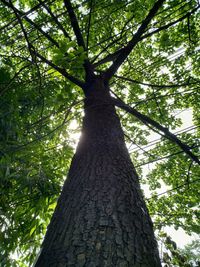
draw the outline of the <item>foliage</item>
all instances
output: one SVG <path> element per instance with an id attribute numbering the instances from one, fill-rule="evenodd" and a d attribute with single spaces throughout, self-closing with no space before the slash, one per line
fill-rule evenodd
<path id="1" fill-rule="evenodd" d="M 85 47 L 78 42 L 64 0 L 49 1 L 23 0 L 15 2 L 1 0 L 0 5 L 1 22 L 0 81 L 0 200 L 0 226 L 2 230 L 0 236 L 0 266 L 29 266 L 35 258 L 55 206 L 74 151 L 74 124 L 80 130 L 83 107 L 83 93 L 77 81 L 85 81 L 85 65 L 89 59 L 96 74 L 102 73 L 111 66 L 116 57 L 115 53 L 127 45 L 156 1 L 146 0 L 72 1 L 72 5 L 85 43 Z M 137 44 L 110 81 L 110 87 L 113 94 L 172 131 L 189 146 L 194 154 L 199 155 L 199 111 L 200 107 L 199 94 L 199 46 L 200 34 L 198 27 L 200 22 L 198 1 L 166 0 L 138 40 Z M 149 140 L 154 132 L 135 117 L 118 109 L 132 159 L 141 177 L 141 182 L 149 187 L 152 196 L 146 200 L 156 228 L 161 229 L 165 226 L 181 227 L 189 233 L 200 233 L 199 224 L 198 200 L 199 190 L 199 166 L 188 157 L 178 146 L 162 137 L 153 142 Z M 186 127 L 178 113 L 189 109 L 193 117 L 193 125 Z M 146 177 L 141 173 L 149 163 L 152 170 Z M 158 190 L 164 186 L 166 193 L 159 195 Z M 181 133 L 178 127 L 182 127 Z"/>
<path id="2" fill-rule="evenodd" d="M 179 267 L 196 267 L 200 266 L 200 262 L 199 239 L 194 240 L 190 243 L 186 245 L 183 249 L 179 249 L 176 244 L 172 239 L 172 238 L 165 233 L 164 232 L 160 232 L 160 236 L 159 237 L 161 241 L 164 245 L 164 252 L 163 250 L 162 260 L 164 264 L 164 267 L 171 267 L 175 266 Z"/>

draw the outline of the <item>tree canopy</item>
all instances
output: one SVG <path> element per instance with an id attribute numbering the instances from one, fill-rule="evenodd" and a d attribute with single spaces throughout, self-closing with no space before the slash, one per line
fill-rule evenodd
<path id="1" fill-rule="evenodd" d="M 1 205 L 0 214 L 0 247 L 1 253 L 0 266 L 29 266 L 38 251 L 68 170 L 75 147 L 75 134 L 79 133 L 83 112 L 84 86 L 91 69 L 97 75 L 104 75 L 109 82 L 114 103 L 116 104 L 132 159 L 141 179 L 141 184 L 148 185 L 152 195 L 145 198 L 156 229 L 162 230 L 165 226 L 181 227 L 188 233 L 200 233 L 198 204 L 199 192 L 199 161 L 200 89 L 199 70 L 200 30 L 199 2 L 195 0 L 112 0 L 88 1 L 74 0 L 25 0 L 12 1 L 0 0 L 1 31 L 0 72 L 0 198 Z M 184 121 L 179 114 L 187 110 L 192 114 L 192 124 L 179 130 Z M 148 175 L 143 175 L 144 167 L 151 166 Z M 157 190 L 164 186 L 168 189 L 160 195 Z M 159 136 L 150 142 L 150 138 L 155 131 Z"/>

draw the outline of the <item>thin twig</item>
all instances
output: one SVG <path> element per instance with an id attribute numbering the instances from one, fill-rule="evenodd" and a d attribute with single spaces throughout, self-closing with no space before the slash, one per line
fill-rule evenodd
<path id="1" fill-rule="evenodd" d="M 26 68 L 31 66 L 31 64 L 29 64 L 24 66 L 17 72 L 16 72 L 12 79 L 11 79 L 5 88 L 0 91 L 0 96 L 2 96 L 10 87 L 13 82 L 20 73 Z"/>
<path id="2" fill-rule="evenodd" d="M 18 14 L 21 20 L 21 16 L 24 19 L 37 30 L 44 36 L 54 45 L 57 47 L 59 47 L 59 45 L 57 41 L 53 39 L 50 35 L 41 29 L 38 25 L 25 15 L 26 14 L 16 8 L 10 1 L 10 3 L 5 0 L 1 0 L 5 5 L 6 6 L 10 8 Z"/>
<path id="3" fill-rule="evenodd" d="M 132 83 L 134 83 L 150 87 L 159 88 L 170 88 L 185 87 L 190 85 L 199 83 L 200 82 L 195 82 L 191 83 L 189 82 L 190 80 L 189 78 L 188 81 L 184 83 L 180 84 L 166 84 L 168 85 L 164 84 L 159 85 L 157 84 L 151 84 L 136 80 L 126 77 L 118 75 L 114 75 L 114 77 L 118 78 L 125 81 Z"/>
<path id="4" fill-rule="evenodd" d="M 41 4 L 47 11 L 50 15 L 53 20 L 57 25 L 59 29 L 63 32 L 64 36 L 68 39 L 71 40 L 71 38 L 63 26 L 59 21 L 57 17 L 54 15 L 50 8 L 51 7 L 49 7 L 44 3 L 46 2 L 43 2 L 40 0 L 39 1 Z"/>
<path id="5" fill-rule="evenodd" d="M 148 201 L 154 198 L 158 198 L 157 197 L 162 195 L 167 194 L 178 189 L 187 185 L 187 181 L 186 183 L 181 184 L 176 187 L 175 187 L 171 189 L 161 193 L 145 199 L 146 200 Z M 196 180 L 190 182 L 190 184 L 195 183 L 200 181 L 200 179 L 196 179 Z"/>

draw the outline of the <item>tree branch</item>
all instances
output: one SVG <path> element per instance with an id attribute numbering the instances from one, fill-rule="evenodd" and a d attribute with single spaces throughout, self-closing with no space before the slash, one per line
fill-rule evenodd
<path id="1" fill-rule="evenodd" d="M 12 9 L 16 16 L 20 25 L 26 41 L 28 45 L 28 48 L 30 52 L 33 62 L 35 62 L 35 57 L 41 58 L 40 59 L 40 60 L 50 66 L 56 70 L 69 80 L 75 84 L 83 88 L 84 84 L 85 83 L 81 81 L 68 73 L 66 70 L 59 67 L 52 62 L 50 61 L 35 50 L 35 47 L 31 44 L 29 40 L 18 12 L 17 11 L 17 10 L 13 5 L 12 3 L 9 3 L 9 7 Z M 1 0 L 3 1 L 5 0 Z"/>
<path id="2" fill-rule="evenodd" d="M 107 50 L 106 49 L 114 44 L 118 41 L 122 39 L 123 38 L 123 34 L 125 29 L 128 24 L 135 16 L 133 15 L 124 25 L 121 31 L 120 35 L 117 39 L 113 40 L 112 41 L 112 42 L 107 45 L 106 46 L 93 60 L 94 63 L 98 57 L 103 53 Z M 123 48 L 122 48 L 118 50 L 112 54 L 110 54 L 104 58 L 93 64 L 94 69 L 95 68 L 98 67 L 98 66 L 113 60 L 116 59 L 117 55 L 119 55 L 119 54 Z M 114 39 L 114 35 L 113 38 L 111 39 Z"/>
<path id="3" fill-rule="evenodd" d="M 23 66 L 18 72 L 17 71 L 13 77 L 6 86 L 6 87 L 0 90 L 0 96 L 2 96 L 10 87 L 17 76 L 26 68 L 30 67 L 32 65 L 30 64 Z"/>
<path id="4" fill-rule="evenodd" d="M 57 25 L 59 29 L 63 32 L 64 36 L 68 39 L 71 40 L 71 38 L 67 32 L 66 31 L 62 24 L 60 23 L 58 19 L 53 13 L 50 8 L 51 7 L 49 7 L 44 3 L 46 2 L 43 2 L 40 0 L 39 1 L 44 8 L 45 8 L 52 18 Z"/>
<path id="5" fill-rule="evenodd" d="M 140 40 L 142 40 L 155 34 L 156 33 L 161 32 L 159 31 L 165 30 L 181 21 L 185 19 L 189 16 L 194 13 L 199 9 L 200 5 L 198 5 L 198 6 L 189 12 L 187 13 L 182 17 L 178 19 L 163 26 L 162 26 L 159 28 L 153 31 L 142 36 Z"/>
<path id="6" fill-rule="evenodd" d="M 72 6 L 70 0 L 64 0 L 64 3 L 69 15 L 70 20 L 71 24 L 72 27 L 77 40 L 78 46 L 83 47 L 84 51 L 86 51 L 87 50 L 85 44 L 81 31 L 79 26 L 78 21 Z M 86 80 L 90 78 L 94 75 L 92 67 L 88 59 L 85 59 L 83 66 L 84 66 L 86 74 Z"/>
<path id="7" fill-rule="evenodd" d="M 192 153 L 190 147 L 177 138 L 177 136 L 170 132 L 169 129 L 164 127 L 154 120 L 147 116 L 139 112 L 135 109 L 126 104 L 120 99 L 113 98 L 113 103 L 117 106 L 121 108 L 129 113 L 133 115 L 145 124 L 147 125 L 151 125 L 152 126 L 163 133 L 164 133 L 164 137 L 173 142 L 177 144 L 191 159 L 200 165 L 200 161 L 197 156 Z"/>
<path id="8" fill-rule="evenodd" d="M 64 3 L 69 15 L 70 20 L 71 24 L 71 25 L 76 36 L 77 41 L 78 45 L 83 47 L 85 51 L 86 49 L 85 44 L 83 38 L 78 22 L 78 21 L 75 14 L 72 6 L 70 0 L 64 0 Z"/>
<path id="9" fill-rule="evenodd" d="M 36 29 L 44 36 L 54 45 L 57 47 L 59 47 L 59 46 L 58 42 L 53 39 L 49 34 L 44 31 L 34 22 L 25 15 L 25 13 L 19 10 L 13 5 L 5 0 L 1 0 L 1 2 L 5 4 L 5 6 L 9 7 L 10 8 L 18 14 L 24 19 L 31 25 Z"/>
<path id="10" fill-rule="evenodd" d="M 23 149 L 29 145 L 39 141 L 44 138 L 48 136 L 64 126 L 64 124 L 71 120 L 72 119 L 68 119 L 69 116 L 71 112 L 72 107 L 73 107 L 79 103 L 81 102 L 79 101 L 73 101 L 73 102 L 69 107 L 67 111 L 66 110 L 65 115 L 62 123 L 47 133 L 43 135 L 24 144 L 18 145 L 20 146 L 13 147 L 13 149 L 11 150 L 7 150 L 3 151 L 3 153 L 7 153 L 11 152 L 12 153 L 19 150 Z"/>
<path id="11" fill-rule="evenodd" d="M 158 198 L 156 197 L 169 193 L 178 189 L 187 185 L 187 181 L 186 183 L 183 183 L 179 185 L 178 186 L 163 192 L 155 195 L 148 198 L 146 198 L 144 199 L 148 201 L 154 198 Z M 191 181 L 190 184 L 195 183 L 200 181 L 200 179 L 198 179 Z M 174 218 L 174 215 L 173 216 Z"/>
<path id="12" fill-rule="evenodd" d="M 94 69 L 95 68 L 105 63 L 109 62 L 114 61 L 121 52 L 123 52 L 123 49 L 125 48 L 122 48 L 118 50 L 112 54 L 107 55 L 106 57 L 93 64 Z M 107 49 L 108 46 L 107 45 L 105 49 Z M 101 51 L 98 56 L 102 53 Z"/>
<path id="13" fill-rule="evenodd" d="M 133 37 L 128 43 L 121 51 L 114 62 L 105 73 L 105 79 L 108 81 L 114 74 L 125 60 L 131 52 L 136 45 L 140 40 L 140 38 L 145 31 L 147 27 L 151 21 L 155 16 L 158 10 L 162 5 L 164 1 L 165 0 L 158 0 L 154 5 L 147 16 L 143 21 L 141 25 Z"/>
<path id="14" fill-rule="evenodd" d="M 36 5 L 32 8 L 23 14 L 27 16 L 38 9 L 39 7 L 40 9 L 41 3 L 38 4 Z M 13 23 L 18 19 L 14 19 L 12 20 L 8 23 L 7 24 L 0 28 L 0 32 L 5 29 L 8 29 L 6 28 L 12 25 L 12 23 Z M 48 0 L 46 0 L 42 2 L 43 4 L 44 3 Z M 56 1 L 54 0 L 52 1 L 50 2 L 52 2 Z M 13 26 L 15 26 L 14 24 Z"/>
<path id="15" fill-rule="evenodd" d="M 87 51 L 88 51 L 89 43 L 90 30 L 91 24 L 92 11 L 93 7 L 93 0 L 91 0 L 90 5 L 89 19 L 88 20 L 87 31 L 86 46 Z"/>
<path id="16" fill-rule="evenodd" d="M 43 105 L 42 103 L 41 115 L 42 117 L 44 106 L 44 99 L 43 95 L 41 91 L 41 79 L 40 70 L 36 60 L 35 53 L 34 54 L 35 49 L 34 47 L 29 40 L 28 35 L 26 31 L 20 16 L 19 15 L 16 11 L 11 1 L 10 0 L 11 7 L 12 5 L 13 12 L 14 12 L 21 27 L 21 29 L 23 33 L 28 46 L 28 47 L 32 60 L 33 65 L 35 63 L 37 70 L 40 83 L 39 84 L 39 88 L 38 86 L 39 91 L 42 101 Z"/>
<path id="17" fill-rule="evenodd" d="M 179 154 L 181 154 L 185 152 L 182 150 L 175 152 L 165 156 L 154 159 L 147 162 L 144 162 L 140 164 L 136 165 L 135 164 L 135 168 L 136 168 L 147 165 L 148 164 L 149 164 L 159 161 L 169 158 L 170 158 Z M 198 148 L 200 146 L 194 146 L 196 147 L 192 147 L 194 148 Z"/>
<path id="18" fill-rule="evenodd" d="M 27 43 L 28 49 L 32 59 L 32 63 L 36 62 L 35 61 L 34 50 L 33 52 L 34 48 L 30 42 L 28 38 L 28 36 L 22 21 L 21 18 L 15 9 L 15 8 L 12 3 L 11 1 L 10 3 L 11 7 L 17 19 L 18 23 L 19 23 L 25 39 Z"/>
<path id="19" fill-rule="evenodd" d="M 131 141 L 131 146 L 133 144 L 139 148 L 140 151 L 141 149 L 144 153 L 145 154 L 146 154 L 152 157 L 154 155 L 151 154 L 143 148 L 140 146 L 135 142 L 125 133 L 124 132 L 124 136 L 129 140 L 130 143 Z"/>
<path id="20" fill-rule="evenodd" d="M 36 51 L 34 51 L 35 54 L 38 58 L 42 59 L 40 60 L 53 68 L 69 80 L 75 84 L 82 88 L 84 88 L 84 82 L 78 79 L 71 75 L 64 69 L 59 67 L 52 62 L 47 59 L 39 53 Z"/>
<path id="21" fill-rule="evenodd" d="M 167 29 L 172 26 L 185 19 L 189 16 L 194 13 L 199 9 L 200 5 L 197 6 L 197 7 L 192 10 L 182 17 L 159 28 L 151 32 L 141 36 L 138 41 L 137 43 L 142 40 L 155 34 L 163 30 Z M 120 53 L 124 53 L 123 52 L 125 48 L 122 48 L 113 53 L 108 55 L 104 58 L 93 64 L 94 69 L 95 68 L 105 63 L 110 62 L 115 60 Z"/>
<path id="22" fill-rule="evenodd" d="M 191 85 L 199 83 L 197 82 L 190 83 L 188 78 L 188 82 L 180 84 L 170 84 L 172 85 L 168 84 L 162 85 L 152 84 L 146 83 L 136 80 L 130 78 L 117 75 L 114 75 L 114 77 L 118 78 L 125 81 L 132 83 L 140 84 L 146 86 L 156 88 L 170 88 L 185 87 Z"/>

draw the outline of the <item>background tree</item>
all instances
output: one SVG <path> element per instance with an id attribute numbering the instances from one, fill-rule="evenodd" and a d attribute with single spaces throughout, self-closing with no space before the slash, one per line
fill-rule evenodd
<path id="1" fill-rule="evenodd" d="M 164 267 L 171 267 L 175 266 L 186 267 L 198 267 L 200 264 L 200 260 L 199 262 L 200 257 L 199 248 L 199 239 L 194 240 L 190 243 L 186 245 L 183 249 L 179 249 L 176 244 L 172 239 L 172 238 L 165 233 L 164 232 L 160 232 L 160 240 L 164 246 L 164 248 L 162 248 L 163 252 L 163 259 Z"/>
<path id="2" fill-rule="evenodd" d="M 84 95 L 87 95 L 88 82 L 97 77 L 103 78 L 109 86 L 112 97 L 112 105 L 116 106 L 128 144 L 132 145 L 131 156 L 140 178 L 140 183 L 147 183 L 152 191 L 152 196 L 146 201 L 155 226 L 159 229 L 167 225 L 184 228 L 187 232 L 199 232 L 197 204 L 198 199 L 199 163 L 197 156 L 199 144 L 199 82 L 198 77 L 199 73 L 199 35 L 198 26 L 199 22 L 198 1 L 101 1 L 21 1 L 16 2 L 1 0 L 1 66 L 0 70 L 1 118 L 1 212 L 0 223 L 2 229 L 0 239 L 2 258 L 0 263 L 4 266 L 26 266 L 33 261 L 55 207 L 73 152 L 72 122 L 76 121 L 78 130 L 80 129 Z M 176 128 L 182 124 L 176 113 L 186 109 L 192 110 L 194 125 L 177 132 Z M 146 177 L 141 176 L 142 167 L 154 161 L 154 170 Z M 149 144 L 148 137 L 153 130 L 162 135 L 161 139 Z M 165 194 L 158 195 L 156 191 L 163 183 L 170 187 Z M 18 250 L 18 261 L 12 260 L 13 252 Z"/>

